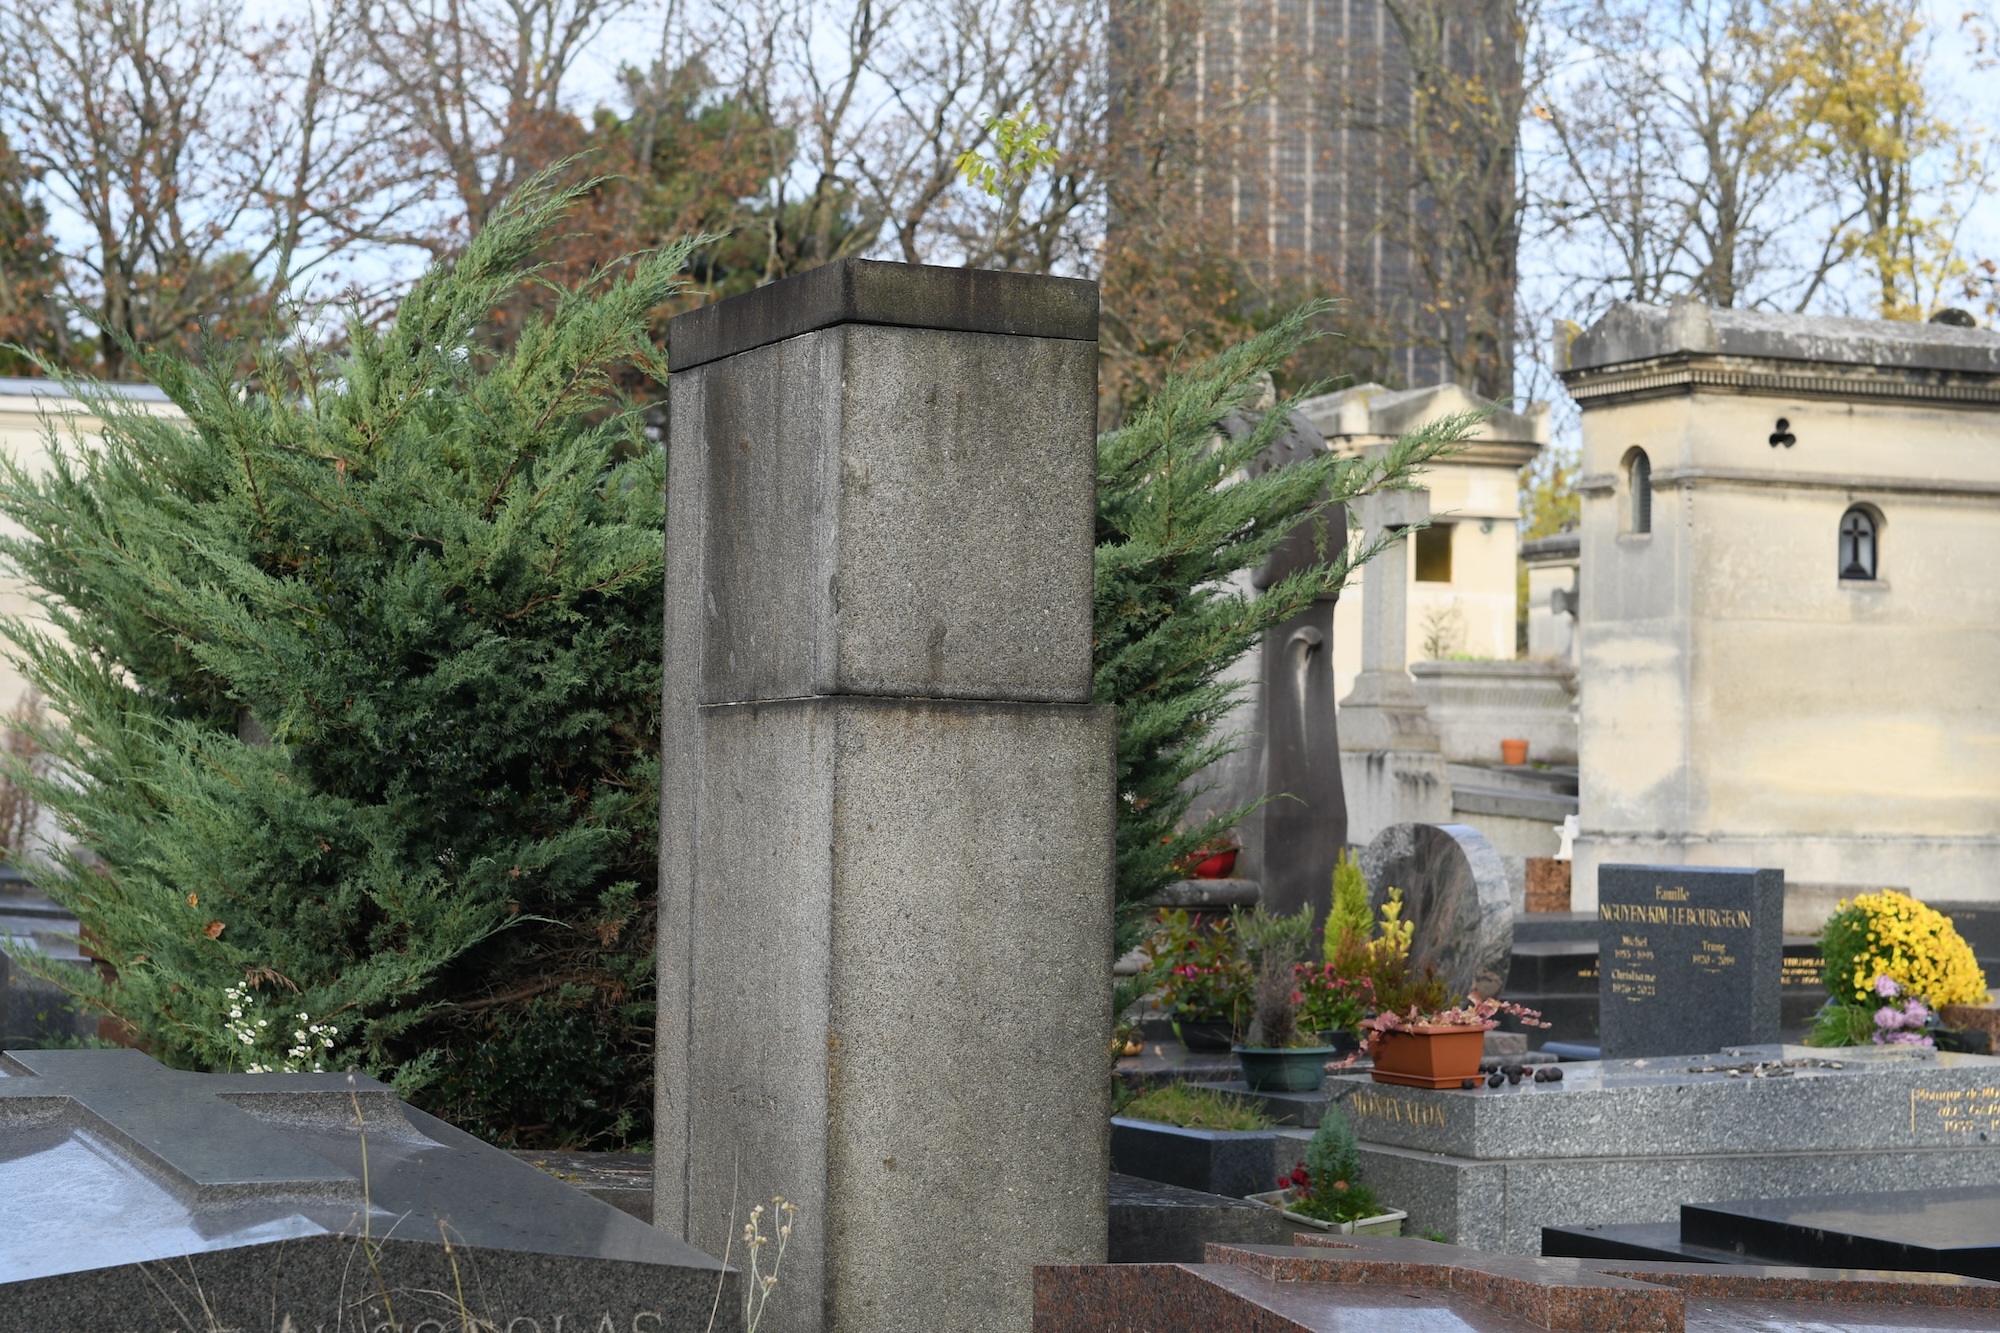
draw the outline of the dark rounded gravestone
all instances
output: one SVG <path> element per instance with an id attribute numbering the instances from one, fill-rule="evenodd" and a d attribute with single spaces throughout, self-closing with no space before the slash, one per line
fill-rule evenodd
<path id="1" fill-rule="evenodd" d="M 1397 824 L 1384 829 L 1360 855 L 1360 866 L 1370 886 L 1371 903 L 1379 910 L 1392 886 L 1402 889 L 1405 919 L 1414 924 L 1410 958 L 1412 972 L 1420 974 L 1426 963 L 1437 970 L 1455 1002 L 1474 992 L 1485 998 L 1499 994 L 1506 977 L 1512 949 L 1512 904 L 1508 878 L 1500 856 L 1481 833 L 1467 825 Z"/>

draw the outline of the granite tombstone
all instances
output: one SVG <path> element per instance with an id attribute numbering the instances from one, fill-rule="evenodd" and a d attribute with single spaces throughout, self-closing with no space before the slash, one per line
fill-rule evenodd
<path id="1" fill-rule="evenodd" d="M 741 1328 L 736 1276 L 710 1257 L 412 1107 L 372 1078 L 342 1074 L 214 1075 L 168 1070 L 135 1050 L 0 1053 L 0 1191 L 8 1217 L 0 1232 L 0 1333 L 77 1329 L 187 1333 L 394 1328 L 409 1333 L 473 1326 L 535 1333 L 610 1327 L 654 1333 Z"/>
<path id="2" fill-rule="evenodd" d="M 1485 998 L 1498 994 L 1507 974 L 1512 946 L 1513 921 L 1510 888 L 1504 864 L 1488 840 L 1475 829 L 1465 825 L 1397 824 L 1384 829 L 1361 854 L 1360 864 L 1370 886 L 1372 904 L 1379 910 L 1392 887 L 1403 891 L 1404 919 L 1414 924 L 1410 960 L 1413 971 L 1434 967 L 1455 1001 L 1475 992 Z"/>
<path id="3" fill-rule="evenodd" d="M 1599 869 L 1598 912 L 1601 1052 L 1606 1059 L 1712 1052 L 1733 1045 L 1776 1042 L 1780 1039 L 1784 880 L 1783 871 L 1679 866 L 1606 865 Z"/>
<path id="4" fill-rule="evenodd" d="M 1749 1197 L 1797 1199 L 1878 1191 L 2000 1186 L 2000 1058 L 1899 1047 L 1811 1048 L 1760 1044 L 1704 1054 L 1562 1063 L 1562 1080 L 1436 1091 L 1373 1082 L 1365 1075 L 1335 1075 L 1326 1084 L 1360 1140 L 1363 1175 L 1377 1194 L 1409 1212 L 1408 1232 L 1440 1231 L 1453 1242 L 1496 1252 L 1537 1253 L 1546 1228 L 1671 1222 L 1684 1203 Z"/>

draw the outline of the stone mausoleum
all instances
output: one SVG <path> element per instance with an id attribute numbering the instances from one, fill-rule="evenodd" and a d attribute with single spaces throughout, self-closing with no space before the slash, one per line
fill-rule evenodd
<path id="1" fill-rule="evenodd" d="M 1678 302 L 1670 307 L 1622 303 L 1571 343 L 1564 380 L 1582 410 L 1579 614 L 1581 829 L 1575 850 L 1575 906 L 1590 909 L 1601 863 L 1782 866 L 1789 882 L 1840 891 L 1895 885 L 1928 899 L 1985 900 L 2000 896 L 2000 712 L 1993 687 L 2000 654 L 2000 583 L 1989 573 L 2000 556 L 2000 334 L 1980 329 L 1782 315 Z"/>

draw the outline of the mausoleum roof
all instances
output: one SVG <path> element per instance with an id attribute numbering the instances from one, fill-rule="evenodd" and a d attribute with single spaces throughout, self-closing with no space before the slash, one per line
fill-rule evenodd
<path id="1" fill-rule="evenodd" d="M 1394 437 L 1455 412 L 1490 409 L 1490 416 L 1470 435 L 1474 441 L 1542 445 L 1549 439 L 1547 404 L 1530 404 L 1526 412 L 1513 411 L 1451 382 L 1398 391 L 1373 382 L 1300 401 L 1295 410 L 1309 419 L 1330 441 L 1343 437 L 1374 436 Z"/>
<path id="2" fill-rule="evenodd" d="M 1620 302 L 1570 344 L 1566 369 L 1575 372 L 1683 354 L 1712 355 L 1832 364 L 2000 375 L 2000 332 L 1947 325 L 1793 314 L 1756 310 L 1717 308 L 1682 299 L 1669 306 Z"/>

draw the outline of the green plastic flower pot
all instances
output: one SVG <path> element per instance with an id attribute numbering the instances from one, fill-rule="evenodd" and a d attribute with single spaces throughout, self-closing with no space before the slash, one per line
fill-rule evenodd
<path id="1" fill-rule="evenodd" d="M 1324 1085 L 1326 1063 L 1336 1055 L 1333 1046 L 1286 1048 L 1252 1048 L 1238 1045 L 1233 1048 L 1243 1069 L 1245 1080 L 1251 1090 L 1263 1092 L 1315 1092 Z"/>

